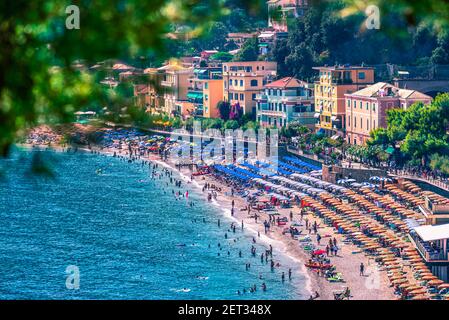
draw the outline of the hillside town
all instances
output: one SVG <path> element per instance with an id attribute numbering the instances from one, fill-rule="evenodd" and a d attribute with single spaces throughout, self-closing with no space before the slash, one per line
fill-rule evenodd
<path id="1" fill-rule="evenodd" d="M 342 15 L 346 1 L 263 0 L 263 13 L 250 15 L 240 1 L 222 0 L 229 10 L 226 16 L 204 24 L 202 37 L 187 28 L 189 21 L 169 23 L 161 32 L 160 50 L 136 50 L 133 57 L 118 54 L 111 58 L 83 58 L 66 57 L 75 78 L 57 73 L 66 69 L 52 65 L 50 76 L 31 93 L 45 92 L 34 109 L 45 108 L 49 115 L 12 113 L 6 137 L 0 141 L 4 155 L 13 155 L 0 166 L 14 178 L 0 186 L 0 194 L 13 215 L 24 216 L 20 198 L 29 198 L 40 224 L 53 221 L 49 229 L 75 249 L 74 259 L 97 266 L 83 281 L 95 283 L 80 294 L 80 298 L 206 299 L 397 300 L 449 300 L 449 32 L 427 26 L 409 26 L 406 36 L 391 39 L 365 25 L 366 12 L 361 10 L 353 20 Z M 61 179 L 37 192 L 34 183 L 17 178 L 30 154 L 31 174 L 53 176 L 45 161 L 48 153 L 55 158 Z M 60 215 L 69 219 L 82 212 L 82 228 L 59 234 Z M 27 229 L 41 228 L 31 218 L 17 223 L 17 234 L 26 235 Z M 15 274 L 8 279 L 10 288 L 5 297 L 20 297 Z M 55 245 L 51 242 L 41 261 L 66 260 L 51 250 Z M 201 0 L 197 8 L 188 8 L 189 19 L 195 20 L 206 7 Z M 5 116 L 13 109 L 5 93 Z M 160 12 L 182 10 L 174 5 L 162 8 Z M 75 297 L 65 292 L 59 296 L 70 299 Z M 18 160 L 20 170 L 16 170 L 12 159 Z M 118 277 L 123 287 L 115 289 Z M 105 274 L 99 271 L 106 260 Z M 58 110 L 49 101 L 62 105 Z M 20 247 L 20 237 L 13 245 Z"/>

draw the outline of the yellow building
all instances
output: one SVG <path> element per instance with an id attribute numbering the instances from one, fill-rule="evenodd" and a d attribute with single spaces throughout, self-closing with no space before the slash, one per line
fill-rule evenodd
<path id="1" fill-rule="evenodd" d="M 158 72 L 162 73 L 162 80 L 160 84 L 162 88 L 164 93 L 163 95 L 164 105 L 162 108 L 163 112 L 167 114 L 175 114 L 177 109 L 176 104 L 179 101 L 188 101 L 187 96 L 192 79 L 193 75 L 193 68 L 185 68 L 177 64 L 173 64 L 171 63 L 160 68 L 158 68 Z"/>
<path id="2" fill-rule="evenodd" d="M 259 61 L 252 61 L 248 62 L 233 62 L 223 63 L 223 99 L 233 105 L 239 103 L 245 113 L 255 114 L 256 106 L 256 95 L 261 92 L 266 84 L 271 83 L 277 74 L 277 62 Z"/>
<path id="3" fill-rule="evenodd" d="M 346 66 L 319 67 L 313 68 L 319 71 L 319 79 L 315 84 L 315 117 L 320 119 L 317 125 L 317 129 L 327 134 L 344 133 L 346 124 L 345 121 L 345 94 L 357 91 L 369 85 L 373 84 L 374 80 L 374 69 L 369 67 L 357 66 Z"/>
<path id="4" fill-rule="evenodd" d="M 217 107 L 218 103 L 222 100 L 223 96 L 223 79 L 210 79 L 204 80 L 203 93 L 203 116 L 207 118 L 219 118 L 220 114 Z"/>

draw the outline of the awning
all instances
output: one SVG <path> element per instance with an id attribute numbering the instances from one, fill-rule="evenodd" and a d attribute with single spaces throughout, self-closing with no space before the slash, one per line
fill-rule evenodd
<path id="1" fill-rule="evenodd" d="M 203 95 L 202 93 L 192 92 L 188 92 L 187 94 L 187 98 L 190 99 L 203 99 Z"/>
<path id="2" fill-rule="evenodd" d="M 331 120 L 334 121 L 339 121 L 339 119 L 335 116 L 331 116 Z"/>
<path id="3" fill-rule="evenodd" d="M 423 241 L 433 241 L 438 240 L 449 239 L 449 224 L 444 224 L 442 225 L 428 225 L 416 227 L 413 229 Z"/>
<path id="4" fill-rule="evenodd" d="M 320 117 L 320 113 L 315 113 L 314 116 L 314 118 L 319 118 Z"/>

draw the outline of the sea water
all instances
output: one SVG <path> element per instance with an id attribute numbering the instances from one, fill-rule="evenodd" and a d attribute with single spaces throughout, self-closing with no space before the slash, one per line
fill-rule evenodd
<path id="1" fill-rule="evenodd" d="M 282 264 L 272 272 L 269 264 L 261 263 L 260 255 L 269 246 L 259 241 L 255 244 L 257 251 L 256 257 L 251 257 L 250 250 L 254 234 L 237 226 L 236 234 L 229 230 L 231 221 L 220 208 L 209 204 L 202 193 L 186 183 L 182 191 L 189 190 L 189 197 L 176 200 L 167 179 L 150 179 L 149 167 L 111 157 L 80 152 L 73 154 L 43 151 L 23 151 L 15 151 L 9 159 L 0 160 L 0 299 L 303 299 L 308 297 L 305 287 L 306 279 L 300 272 L 301 264 L 274 250 L 274 260 Z M 31 156 L 37 152 L 44 158 L 44 164 L 50 167 L 54 177 L 44 177 L 29 172 Z M 288 278 L 288 267 L 294 270 L 292 282 Z M 256 293 L 250 293 L 248 288 L 256 284 Z M 262 292 L 261 283 L 266 282 L 267 292 Z M 237 290 L 243 291 L 244 287 L 248 293 L 238 295 Z M 285 283 L 281 281 L 281 272 L 285 272 Z M 248 272 L 245 267 L 246 262 L 252 264 Z M 192 208 L 188 202 L 196 203 Z M 222 224 L 218 228 L 218 218 Z M 239 258 L 239 250 L 244 257 Z"/>

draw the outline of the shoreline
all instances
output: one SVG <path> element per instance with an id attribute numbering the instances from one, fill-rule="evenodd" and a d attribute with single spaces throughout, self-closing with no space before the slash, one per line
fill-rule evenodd
<path id="1" fill-rule="evenodd" d="M 331 283 L 311 270 L 305 267 L 304 263 L 309 259 L 310 255 L 300 247 L 298 240 L 294 240 L 282 234 L 282 227 L 273 226 L 267 235 L 263 234 L 263 223 L 255 223 L 254 219 L 246 217 L 246 211 L 239 210 L 247 205 L 245 200 L 237 196 L 225 195 L 230 188 L 210 175 L 196 177 L 191 181 L 191 185 L 198 190 L 200 195 L 204 195 L 204 201 L 207 201 L 207 197 L 202 190 L 201 184 L 210 183 L 220 187 L 222 191 L 217 193 L 217 200 L 213 199 L 211 203 L 219 209 L 224 217 L 229 218 L 239 224 L 243 221 L 247 230 L 256 236 L 260 232 L 259 241 L 272 246 L 278 252 L 297 265 L 292 272 L 305 277 L 305 286 L 297 290 L 305 290 L 312 296 L 315 291 L 321 296 L 317 299 L 334 300 L 333 292 L 340 291 L 347 286 L 351 288 L 353 300 L 371 300 L 378 299 L 383 300 L 396 299 L 388 283 L 385 272 L 380 272 L 376 264 L 370 264 L 370 259 L 364 255 L 359 258 L 350 254 L 359 249 L 355 246 L 343 244 L 342 237 L 338 239 L 342 246 L 339 261 L 335 258 L 331 261 L 337 267 L 337 271 L 342 273 L 345 280 L 349 277 L 353 279 L 357 271 L 359 261 L 363 260 L 368 269 L 375 276 L 380 276 L 378 288 L 367 288 L 368 278 L 362 288 L 351 281 L 347 281 L 343 283 Z M 177 169 L 173 163 L 163 161 L 157 154 L 153 154 L 149 157 L 140 157 L 139 160 L 149 161 L 171 169 L 179 175 L 186 182 L 190 182 L 191 171 L 186 168 Z M 110 148 L 104 148 L 94 145 L 89 149 L 80 147 L 76 149 L 83 152 L 96 152 L 103 155 L 110 156 L 116 155 L 123 157 L 129 157 L 126 151 Z M 36 147 L 63 152 L 70 147 L 41 145 Z M 320 227 L 320 233 L 324 232 L 338 237 L 334 231 L 325 226 Z M 287 216 L 287 211 L 292 210 L 297 215 L 297 207 L 286 209 L 278 209 L 282 216 Z M 235 200 L 235 215 L 231 215 L 231 201 Z M 322 222 L 309 212 L 307 216 L 310 220 L 315 219 L 318 223 Z M 36 146 L 23 144 L 19 146 L 31 149 Z M 348 262 L 355 267 L 349 271 L 347 266 Z M 265 213 L 259 212 L 260 218 L 263 222 Z M 356 262 L 347 260 L 358 260 Z"/>

